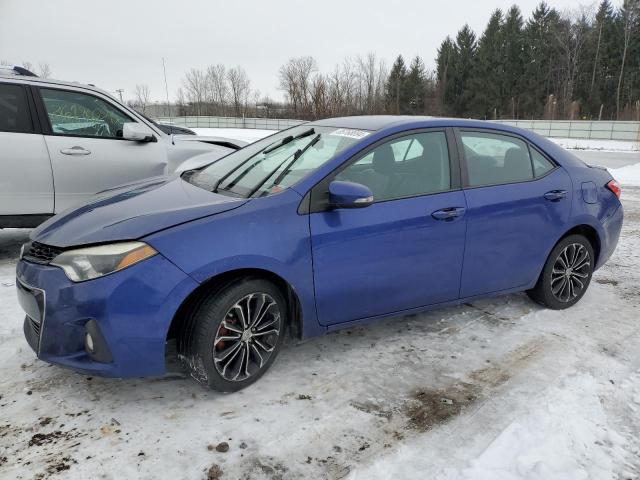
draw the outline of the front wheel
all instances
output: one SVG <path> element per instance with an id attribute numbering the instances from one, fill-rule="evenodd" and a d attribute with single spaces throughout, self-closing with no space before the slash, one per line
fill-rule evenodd
<path id="1" fill-rule="evenodd" d="M 554 248 L 548 258 L 536 286 L 527 292 L 530 298 L 548 308 L 559 310 L 569 308 L 579 301 L 585 293 L 590 283 L 593 272 L 595 260 L 593 248 L 590 242 L 583 235 L 571 235 L 561 240 Z"/>
<path id="2" fill-rule="evenodd" d="M 237 391 L 248 386 L 260 378 L 272 364 L 281 348 L 286 322 L 286 303 L 279 289 L 270 282 L 260 279 L 241 279 L 218 290 L 212 292 L 201 301 L 192 312 L 182 333 L 181 359 L 193 378 L 215 390 L 227 392 Z"/>

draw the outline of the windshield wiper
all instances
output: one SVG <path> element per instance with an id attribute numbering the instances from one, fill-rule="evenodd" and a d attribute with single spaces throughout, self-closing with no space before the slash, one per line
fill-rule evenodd
<path id="1" fill-rule="evenodd" d="M 287 162 L 291 156 L 287 157 L 284 161 L 279 164 L 278 167 L 271 172 L 249 193 L 248 198 L 255 194 L 272 175 L 279 170 L 282 166 L 286 164 L 286 166 L 280 174 L 273 180 L 273 185 L 278 185 L 281 180 L 287 175 L 295 163 L 308 149 L 312 147 L 320 140 L 321 134 L 319 133 L 304 147 L 295 151 L 291 160 L 287 164 Z M 315 132 L 311 129 L 311 133 L 305 132 L 303 136 L 307 136 Z M 302 138 L 299 135 L 298 138 Z"/>
<path id="2" fill-rule="evenodd" d="M 304 132 L 303 132 L 296 136 L 289 136 L 278 142 L 255 154 L 252 158 L 260 154 L 264 155 L 274 151 L 278 148 L 289 143 L 294 140 L 300 139 L 313 134 L 316 131 L 312 128 Z M 259 164 L 267 158 L 264 157 L 251 165 L 241 173 L 239 177 L 234 180 L 226 189 L 233 186 L 245 176 Z M 220 185 L 245 164 L 246 162 L 239 165 L 218 180 L 213 187 L 212 192 L 217 192 Z M 273 173 L 272 171 L 269 176 Z"/>
<path id="3" fill-rule="evenodd" d="M 294 140 L 300 139 L 313 134 L 316 131 L 312 128 L 296 136 L 288 136 L 263 150 L 261 153 L 266 154 L 270 153 Z"/>

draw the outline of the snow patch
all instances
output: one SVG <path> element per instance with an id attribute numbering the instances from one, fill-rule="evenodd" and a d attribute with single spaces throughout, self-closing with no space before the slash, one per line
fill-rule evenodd
<path id="1" fill-rule="evenodd" d="M 636 164 L 623 167 L 614 169 L 608 169 L 611 175 L 620 183 L 624 185 L 640 186 L 640 163 Z"/>
<path id="2" fill-rule="evenodd" d="M 591 375 L 584 375 L 566 380 L 561 388 L 555 389 L 534 402 L 531 410 L 508 425 L 477 459 L 470 462 L 470 466 L 460 471 L 448 471 L 441 477 L 450 480 L 456 479 L 493 480 L 529 479 L 534 480 L 607 478 L 625 455 L 623 447 L 625 441 L 619 434 L 606 428 L 607 420 L 599 396 L 600 385 Z"/>
<path id="3" fill-rule="evenodd" d="M 636 152 L 640 151 L 640 142 L 611 140 L 589 139 L 557 138 L 550 138 L 548 139 L 566 149 L 581 150 L 610 151 L 608 152 Z"/>
<path id="4" fill-rule="evenodd" d="M 254 142 L 278 132 L 273 130 L 250 129 L 234 128 L 191 128 L 197 135 L 208 136 L 217 136 L 249 142 Z"/>

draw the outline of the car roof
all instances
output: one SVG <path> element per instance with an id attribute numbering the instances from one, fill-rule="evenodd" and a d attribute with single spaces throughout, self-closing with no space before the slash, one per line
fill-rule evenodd
<path id="1" fill-rule="evenodd" d="M 106 91 L 92 85 L 73 81 L 66 81 L 23 75 L 18 75 L 0 70 L 0 81 L 7 80 L 13 83 L 17 82 L 22 83 L 37 84 L 43 86 L 49 85 L 58 86 L 63 86 L 81 88 L 99 93 L 115 99 L 113 95 Z"/>
<path id="2" fill-rule="evenodd" d="M 489 128 L 498 130 L 523 132 L 523 130 L 506 125 L 487 121 L 467 119 L 428 116 L 388 115 L 364 115 L 362 116 L 338 117 L 309 122 L 309 125 L 377 131 L 398 127 L 413 128 L 441 127 L 445 126 L 475 128 Z"/>

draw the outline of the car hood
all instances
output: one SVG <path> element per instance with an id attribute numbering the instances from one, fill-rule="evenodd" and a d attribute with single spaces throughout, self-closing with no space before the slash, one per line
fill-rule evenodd
<path id="1" fill-rule="evenodd" d="M 180 224 L 234 209 L 246 203 L 247 199 L 231 197 L 212 193 L 184 181 L 178 174 L 113 189 L 97 194 L 93 200 L 85 205 L 68 210 L 50 219 L 32 232 L 30 240 L 62 248 L 74 246 L 137 239 L 158 231 Z"/>

